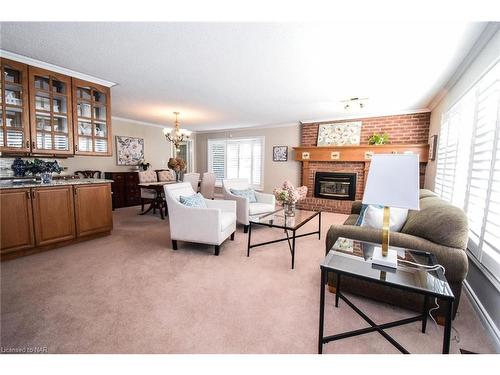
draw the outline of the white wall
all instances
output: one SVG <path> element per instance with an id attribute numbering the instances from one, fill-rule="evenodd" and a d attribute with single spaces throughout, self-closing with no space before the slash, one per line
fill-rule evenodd
<path id="1" fill-rule="evenodd" d="M 500 31 L 497 31 L 495 35 L 489 41 L 460 78 L 455 84 L 445 95 L 434 109 L 432 109 L 430 123 L 429 138 L 438 133 L 438 142 L 442 115 L 455 104 L 495 61 L 499 60 L 500 54 Z M 428 162 L 426 170 L 425 184 L 425 188 L 433 190 L 434 186 L 436 171 L 436 166 L 437 160 Z"/>
<path id="2" fill-rule="evenodd" d="M 257 128 L 208 133 L 198 133 L 196 137 L 196 151 L 197 171 L 201 173 L 208 171 L 208 139 L 221 139 L 241 137 L 250 137 L 263 136 L 265 140 L 264 165 L 264 191 L 270 192 L 285 180 L 289 180 L 297 187 L 300 183 L 300 162 L 294 160 L 295 156 L 292 147 L 300 146 L 300 124 L 285 127 L 263 128 Z M 273 162 L 272 157 L 272 148 L 279 145 L 284 146 L 289 146 L 288 162 Z"/>

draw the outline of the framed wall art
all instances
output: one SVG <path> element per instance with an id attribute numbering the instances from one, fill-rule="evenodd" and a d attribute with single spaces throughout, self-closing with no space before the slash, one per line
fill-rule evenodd
<path id="1" fill-rule="evenodd" d="M 125 136 L 116 136 L 116 149 L 117 165 L 134 166 L 140 164 L 144 159 L 144 139 L 140 138 L 131 137 Z"/>
<path id="2" fill-rule="evenodd" d="M 346 122 L 344 123 L 320 124 L 318 129 L 317 146 L 331 146 L 354 145 L 360 145 L 360 139 L 362 122 Z"/>
<path id="3" fill-rule="evenodd" d="M 288 146 L 273 146 L 273 161 L 277 162 L 281 162 L 289 160 L 288 159 Z"/>
<path id="4" fill-rule="evenodd" d="M 436 156 L 437 142 L 438 135 L 433 135 L 431 138 L 429 148 L 429 154 L 428 159 L 432 161 L 434 161 Z"/>

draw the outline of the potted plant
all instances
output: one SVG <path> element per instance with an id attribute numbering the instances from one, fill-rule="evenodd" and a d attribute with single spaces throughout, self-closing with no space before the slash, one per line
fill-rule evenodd
<path id="1" fill-rule="evenodd" d="M 389 137 L 387 133 L 382 134 L 374 133 L 373 135 L 369 137 L 368 141 L 369 145 L 380 145 L 387 144 L 389 141 Z"/>
<path id="2" fill-rule="evenodd" d="M 143 160 L 137 165 L 144 171 L 145 171 L 150 167 L 150 163 L 146 162 Z"/>

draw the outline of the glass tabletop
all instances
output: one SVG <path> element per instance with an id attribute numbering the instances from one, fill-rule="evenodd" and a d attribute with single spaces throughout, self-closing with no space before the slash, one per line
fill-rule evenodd
<path id="1" fill-rule="evenodd" d="M 285 215 L 283 208 L 277 210 L 272 212 L 255 215 L 250 215 L 249 221 L 254 224 L 260 224 L 279 228 L 288 229 L 292 230 L 297 229 L 316 216 L 321 212 L 319 211 L 312 211 L 297 209 L 295 211 L 295 215 L 291 216 Z"/>
<path id="2" fill-rule="evenodd" d="M 375 248 L 382 245 L 340 237 L 334 244 L 321 265 L 323 269 L 334 271 L 354 277 L 370 280 L 400 288 L 426 292 L 437 297 L 454 298 L 453 294 L 442 270 L 429 270 L 407 262 L 428 266 L 433 266 L 437 264 L 437 260 L 433 254 L 416 250 L 394 247 L 389 248 L 398 252 L 398 268 L 394 270 L 372 264 L 372 255 Z"/>

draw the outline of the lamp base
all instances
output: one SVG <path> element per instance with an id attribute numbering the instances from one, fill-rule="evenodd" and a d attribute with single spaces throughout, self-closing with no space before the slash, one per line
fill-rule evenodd
<path id="1" fill-rule="evenodd" d="M 397 267 L 397 251 L 389 249 L 387 255 L 388 256 L 383 256 L 382 253 L 382 248 L 380 247 L 375 247 L 373 253 L 372 260 L 372 264 L 381 266 L 389 268 L 396 269 Z"/>

